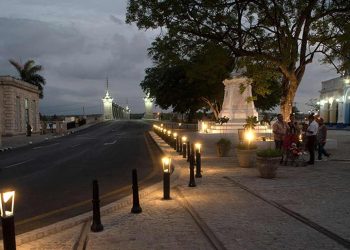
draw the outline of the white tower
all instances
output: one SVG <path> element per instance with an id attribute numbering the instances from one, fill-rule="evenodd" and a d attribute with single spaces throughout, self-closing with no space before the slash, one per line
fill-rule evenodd
<path id="1" fill-rule="evenodd" d="M 149 94 L 146 94 L 148 95 L 144 98 L 145 106 L 145 113 L 143 118 L 146 119 L 153 119 L 153 99 L 151 98 L 149 98 Z"/>
<path id="2" fill-rule="evenodd" d="M 107 88 L 105 97 L 101 100 L 103 101 L 104 112 L 103 116 L 104 120 L 112 120 L 113 118 L 113 112 L 112 108 L 113 100 L 109 94 L 108 89 L 108 77 L 106 81 L 107 85 Z"/>

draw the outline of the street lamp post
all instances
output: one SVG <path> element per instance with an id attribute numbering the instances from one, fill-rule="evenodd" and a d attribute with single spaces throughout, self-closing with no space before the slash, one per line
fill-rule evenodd
<path id="1" fill-rule="evenodd" d="M 16 248 L 15 234 L 14 213 L 14 205 L 15 191 L 8 191 L 10 192 L 6 192 L 0 193 L 0 205 L 1 217 L 3 236 L 3 242 L 4 250 L 15 250 Z"/>
<path id="2" fill-rule="evenodd" d="M 168 157 L 164 157 L 163 159 L 162 157 L 163 169 L 163 196 L 164 200 L 172 199 L 170 197 L 170 183 L 171 165 L 171 159 Z"/>
<path id="3" fill-rule="evenodd" d="M 201 145 L 200 143 L 196 143 L 195 145 L 196 151 L 196 173 L 195 177 L 197 178 L 201 178 L 202 177 L 201 172 L 201 154 L 200 149 L 201 151 Z"/>

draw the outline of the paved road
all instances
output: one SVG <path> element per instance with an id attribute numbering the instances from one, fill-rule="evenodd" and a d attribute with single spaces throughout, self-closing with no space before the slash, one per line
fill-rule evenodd
<path id="1" fill-rule="evenodd" d="M 100 185 L 100 193 L 105 196 L 102 200 L 102 205 L 131 193 L 131 169 L 137 168 L 141 187 L 159 180 L 160 168 L 157 148 L 144 132 L 150 128 L 147 123 L 140 121 L 114 121 L 102 123 L 72 135 L 43 142 L 39 144 L 28 146 L 4 153 L 0 155 L 0 188 L 14 188 L 16 192 L 15 212 L 17 234 L 87 211 L 91 210 L 91 181 L 97 177 Z"/>

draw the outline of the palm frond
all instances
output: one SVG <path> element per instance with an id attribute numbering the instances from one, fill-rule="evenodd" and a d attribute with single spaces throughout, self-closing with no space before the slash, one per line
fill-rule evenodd
<path id="1" fill-rule="evenodd" d="M 10 64 L 14 66 L 20 75 L 21 75 L 22 69 L 23 71 L 23 66 L 19 63 L 16 61 L 12 59 L 9 59 Z"/>

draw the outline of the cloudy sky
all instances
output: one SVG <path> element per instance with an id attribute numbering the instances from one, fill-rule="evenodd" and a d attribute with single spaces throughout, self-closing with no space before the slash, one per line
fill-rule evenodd
<path id="1" fill-rule="evenodd" d="M 41 112 L 47 114 L 57 114 L 80 113 L 84 106 L 87 113 L 95 113 L 101 111 L 101 98 L 105 92 L 105 79 L 108 74 L 110 85 L 110 92 L 118 104 L 125 105 L 127 101 L 133 112 L 144 112 L 143 102 L 142 98 L 144 95 L 139 85 L 144 76 L 144 69 L 151 65 L 146 51 L 153 39 L 157 35 L 156 31 L 139 31 L 135 25 L 125 24 L 126 0 L 1 0 L 0 9 L 0 75 L 16 75 L 16 72 L 8 62 L 10 58 L 23 62 L 29 59 L 33 59 L 45 68 L 44 75 L 47 80 L 44 94 L 44 98 L 41 102 Z M 303 110 L 303 105 L 308 99 L 318 97 L 321 81 L 336 77 L 335 72 L 330 68 L 316 62 L 308 68 L 297 95 L 296 101 Z"/>

